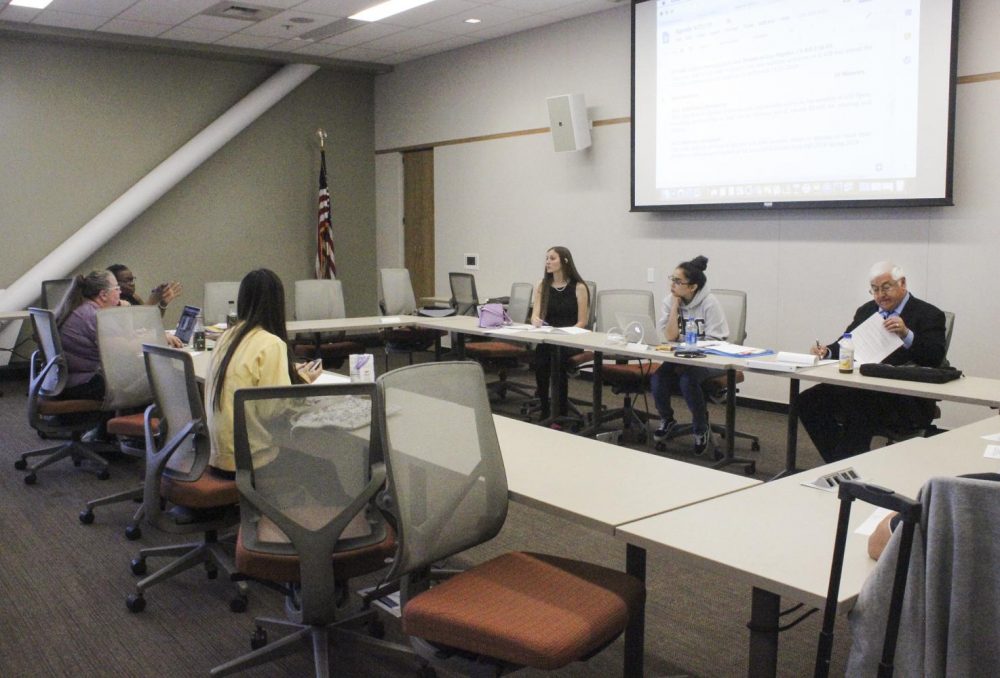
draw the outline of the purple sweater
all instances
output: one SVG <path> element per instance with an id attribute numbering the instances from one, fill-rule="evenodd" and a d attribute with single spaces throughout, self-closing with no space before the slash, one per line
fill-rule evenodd
<path id="1" fill-rule="evenodd" d="M 67 387 L 73 387 L 87 382 L 100 371 L 101 364 L 97 333 L 97 311 L 101 308 L 95 301 L 85 300 L 69 314 L 60 329 L 60 336 L 64 352 L 66 356 L 69 374 Z"/>

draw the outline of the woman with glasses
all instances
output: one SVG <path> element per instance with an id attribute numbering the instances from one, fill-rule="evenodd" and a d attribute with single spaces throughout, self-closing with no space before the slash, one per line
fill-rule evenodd
<path id="1" fill-rule="evenodd" d="M 679 264 L 670 278 L 670 294 L 662 301 L 662 311 L 657 326 L 667 341 L 676 342 L 683 334 L 687 319 L 695 319 L 699 327 L 699 339 L 724 340 L 729 337 L 729 329 L 722 307 L 706 287 L 707 281 L 706 272 L 708 259 L 702 255 Z M 682 395 L 692 416 L 693 448 L 696 455 L 703 454 L 710 439 L 707 408 L 702 383 L 707 380 L 723 374 L 725 370 L 663 362 L 651 378 L 651 386 L 654 402 L 661 419 L 660 425 L 654 432 L 654 442 L 661 443 L 668 439 L 677 425 L 671 403 L 671 394 L 676 391 Z"/>
<path id="2" fill-rule="evenodd" d="M 117 306 L 120 298 L 120 288 L 114 275 L 106 270 L 94 270 L 87 274 L 77 276 L 73 288 L 73 297 L 69 303 L 72 309 L 60 326 L 60 338 L 67 363 L 68 376 L 66 385 L 60 397 L 66 399 L 103 400 L 105 393 L 105 383 L 101 371 L 101 360 L 98 342 L 97 323 L 97 312 L 102 309 Z"/>

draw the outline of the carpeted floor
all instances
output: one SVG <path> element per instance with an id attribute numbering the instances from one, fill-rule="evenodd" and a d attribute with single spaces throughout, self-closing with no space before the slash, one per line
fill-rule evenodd
<path id="1" fill-rule="evenodd" d="M 103 482 L 65 462 L 43 469 L 35 486 L 26 486 L 12 463 L 19 453 L 44 444 L 28 426 L 25 413 L 25 381 L 4 380 L 0 400 L 0 535 L 0 676 L 72 676 L 76 677 L 133 676 L 181 677 L 206 675 L 211 667 L 247 651 L 254 615 L 283 616 L 283 602 L 278 593 L 251 585 L 249 612 L 238 614 L 228 611 L 233 586 L 220 579 L 209 581 L 201 569 L 192 570 L 149 590 L 146 610 L 139 615 L 127 612 L 124 601 L 134 582 L 128 563 L 141 546 L 170 543 L 176 539 L 146 529 L 140 542 L 128 542 L 121 533 L 136 505 L 129 503 L 98 509 L 95 524 L 83 526 L 76 517 L 86 500 L 136 485 L 140 466 L 134 460 L 118 459 L 112 465 L 112 479 Z M 678 566 L 652 553 L 647 564 L 646 676 L 736 676 L 746 674 L 750 590 L 712 574 Z M 539 550 L 624 567 L 623 543 L 538 511 L 512 503 L 505 528 L 495 540 L 463 554 L 456 564 L 474 563 L 509 549 Z M 766 479 L 781 469 L 784 461 L 785 417 L 781 414 L 739 408 L 737 428 L 760 435 L 762 452 L 752 453 L 743 441 L 737 451 L 757 459 L 757 478 Z M 413 660 L 344 644 L 331 653 L 335 676 L 404 676 L 416 674 Z M 814 615 L 781 636 L 780 676 L 811 675 L 820 616 Z M 587 663 L 565 667 L 557 676 L 612 676 L 621 674 L 622 644 L 620 640 Z M 242 674 L 250 676 L 304 676 L 312 674 L 311 657 L 304 652 Z M 844 620 L 838 624 L 833 673 L 842 673 L 848 639 Z M 804 436 L 800 435 L 799 466 L 818 466 L 819 457 Z M 684 440 L 670 446 L 664 455 L 694 463 L 710 463 L 691 456 Z M 513 396 L 495 404 L 497 411 L 519 417 L 523 400 Z M 587 397 L 591 384 L 574 380 L 571 395 Z M 722 408 L 712 407 L 712 421 L 722 421 Z M 389 620 L 389 637 L 398 637 L 398 625 Z M 607 392 L 609 407 L 621 399 Z M 530 383 L 530 374 L 517 374 L 519 380 Z M 542 675 L 531 670 L 518 675 Z"/>

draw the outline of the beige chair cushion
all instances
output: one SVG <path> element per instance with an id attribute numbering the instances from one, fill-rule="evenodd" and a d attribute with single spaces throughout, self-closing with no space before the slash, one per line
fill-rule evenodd
<path id="1" fill-rule="evenodd" d="M 588 656 L 614 639 L 624 630 L 632 610 L 637 609 L 644 599 L 644 587 L 638 580 L 624 573 L 588 563 L 539 554 L 516 552 L 503 555 L 464 572 L 413 598 L 403 610 L 403 628 L 405 633 L 433 642 L 523 666 L 552 670 Z"/>

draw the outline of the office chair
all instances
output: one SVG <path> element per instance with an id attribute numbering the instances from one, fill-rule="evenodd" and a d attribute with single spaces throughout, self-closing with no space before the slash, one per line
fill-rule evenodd
<path id="1" fill-rule="evenodd" d="M 522 362 L 527 362 L 531 360 L 533 353 L 526 345 L 500 340 L 485 340 L 465 343 L 465 352 L 467 357 L 481 363 L 486 369 L 497 368 L 497 380 L 486 385 L 490 392 L 503 399 L 510 390 L 529 398 L 535 397 L 535 388 L 508 380 L 508 369 Z M 523 324 L 527 322 L 534 288 L 530 283 L 512 283 L 507 311 L 513 323 Z"/>
<path id="2" fill-rule="evenodd" d="M 473 675 L 494 675 L 519 665 L 550 670 L 590 657 L 620 635 L 633 615 L 643 615 L 645 595 L 644 584 L 628 574 L 583 562 L 534 553 L 507 553 L 431 585 L 432 566 L 493 538 L 504 525 L 508 503 L 508 487 L 481 366 L 468 362 L 418 364 L 392 371 L 377 379 L 377 413 L 389 475 L 388 489 L 382 504 L 393 515 L 400 545 L 386 580 L 401 580 L 402 629 L 415 651 L 433 666 Z"/>
<path id="3" fill-rule="evenodd" d="M 623 407 L 593 413 L 593 425 L 597 427 L 606 422 L 621 419 L 623 434 L 638 444 L 646 440 L 648 414 L 635 408 L 635 400 L 648 389 L 649 379 L 654 368 L 651 361 L 632 363 L 622 358 L 612 363 L 604 362 L 600 365 L 602 382 L 611 386 L 612 392 L 623 396 Z M 620 289 L 599 291 L 596 301 L 596 329 L 605 333 L 613 328 L 621 329 L 618 314 L 645 315 L 655 327 L 655 310 L 653 293 L 647 290 L 635 290 Z M 652 339 L 644 337 L 644 342 Z"/>
<path id="4" fill-rule="evenodd" d="M 295 281 L 295 319 L 300 320 L 335 319 L 346 317 L 342 285 L 339 280 L 320 279 Z M 307 359 L 321 358 L 325 367 L 339 368 L 351 354 L 365 353 L 366 348 L 363 344 L 345 339 L 345 332 L 326 333 L 314 332 L 296 336 L 292 343 L 293 350 L 297 356 Z"/>
<path id="5" fill-rule="evenodd" d="M 933 418 L 931 423 L 926 426 L 908 427 L 879 427 L 873 437 L 884 437 L 887 445 L 913 438 L 928 437 L 941 431 L 932 422 L 939 419 L 941 415 L 940 406 L 935 406 Z M 939 367 L 947 367 L 949 363 L 947 356 L 953 334 L 955 318 L 955 313 L 948 311 L 944 311 L 945 321 L 945 343 L 946 347 L 945 358 Z"/>
<path id="6" fill-rule="evenodd" d="M 747 299 L 745 291 L 725 289 L 713 289 L 712 293 L 720 303 L 730 330 L 729 343 L 742 345 L 746 338 Z M 705 380 L 702 384 L 702 388 L 708 401 L 718 404 L 724 404 L 729 397 L 726 374 Z M 693 433 L 693 426 L 689 424 L 680 424 L 671 431 L 665 439 L 668 440 Z M 749 440 L 751 444 L 751 451 L 760 451 L 759 437 L 745 432 L 734 431 L 734 438 Z M 723 424 L 709 423 L 711 432 L 725 438 L 726 428 Z M 736 370 L 736 383 L 741 383 L 746 379 L 742 370 Z M 665 450 L 665 444 L 659 441 L 654 448 L 660 451 Z M 716 459 L 721 459 L 722 452 L 716 449 Z M 743 460 L 739 463 L 751 464 L 751 460 Z"/>
<path id="7" fill-rule="evenodd" d="M 161 314 L 157 307 L 144 305 L 103 309 L 97 313 L 97 334 L 105 385 L 104 410 L 120 412 L 106 423 L 108 434 L 118 437 L 118 447 L 123 454 L 145 459 L 145 418 L 141 410 L 153 401 L 142 353 L 143 344 L 166 346 Z M 143 491 L 141 481 L 135 488 L 88 501 L 78 516 L 82 524 L 93 524 L 95 508 L 125 501 L 141 501 Z M 141 534 L 140 522 L 143 510 L 140 505 L 124 532 L 129 539 L 137 539 Z M 154 435 L 158 430 L 158 421 L 154 417 L 152 424 Z"/>
<path id="8" fill-rule="evenodd" d="M 237 481 L 241 506 L 241 524 L 237 546 L 237 567 L 242 575 L 278 588 L 285 594 L 287 619 L 258 618 L 251 643 L 252 652 L 213 669 L 211 675 L 222 676 L 282 657 L 305 646 L 312 649 L 316 676 L 330 676 L 329 646 L 333 637 L 366 625 L 378 632 L 379 624 L 372 609 L 350 609 L 348 579 L 384 568 L 396 547 L 394 533 L 374 503 L 375 494 L 384 486 L 386 475 L 377 433 L 371 435 L 374 383 L 244 389 L 236 393 L 235 414 Z M 268 645 L 266 626 L 289 629 L 294 632 Z"/>
<path id="9" fill-rule="evenodd" d="M 103 480 L 110 477 L 107 460 L 97 454 L 96 448 L 81 439 L 83 434 L 98 425 L 105 417 L 102 400 L 63 400 L 59 398 L 66 385 L 68 370 L 53 310 L 28 308 L 39 348 L 31 355 L 27 410 L 29 425 L 44 437 L 70 437 L 54 445 L 22 453 L 14 465 L 17 470 L 27 470 L 24 481 L 28 486 L 37 483 L 37 471 L 64 458 L 70 458 L 76 467 L 86 460 L 96 465 L 97 477 Z M 29 467 L 28 460 L 40 456 L 38 461 Z"/>
<path id="10" fill-rule="evenodd" d="M 453 304 L 457 315 L 476 315 L 479 302 L 474 275 L 469 273 L 449 272 L 449 281 Z"/>
<path id="11" fill-rule="evenodd" d="M 890 493 L 902 520 L 863 585 L 850 616 L 852 642 L 845 673 L 851 676 L 892 675 L 893 669 L 900 676 L 945 676 L 1000 675 L 1000 656 L 992 639 L 1000 625 L 1000 577 L 995 566 L 1000 557 L 1000 478 L 995 472 L 961 477 L 933 477 L 921 489 L 916 504 Z M 817 668 L 824 669 L 819 660 L 829 656 L 827 646 L 832 643 L 832 617 L 837 608 L 838 552 L 844 550 L 840 533 L 849 529 L 838 525 L 826 614 L 831 624 L 825 624 L 817 654 Z M 884 506 L 887 489 L 864 486 L 870 490 L 862 500 Z M 848 532 L 845 539 L 858 539 Z M 989 630 L 985 635 L 976 629 Z M 907 547 L 912 541 L 912 553 Z"/>
<path id="12" fill-rule="evenodd" d="M 136 583 L 136 592 L 126 598 L 128 610 L 137 614 L 145 609 L 145 590 L 201 563 L 210 579 L 217 577 L 220 568 L 232 581 L 236 571 L 232 558 L 235 537 L 219 538 L 220 531 L 234 527 L 239 520 L 236 481 L 221 479 L 208 471 L 210 444 L 201 397 L 195 375 L 191 354 L 181 350 L 146 344 L 143 350 L 148 379 L 155 401 L 145 412 L 146 463 L 143 502 L 143 523 L 170 534 L 203 534 L 201 541 L 186 544 L 142 549 L 131 562 L 131 571 L 139 577 L 147 574 L 147 559 L 153 557 L 170 557 L 171 562 Z M 230 609 L 235 612 L 245 611 L 247 603 L 246 582 L 237 582 L 235 597 L 230 602 Z M 159 441 L 154 433 L 152 422 L 154 416 L 159 416 Z"/>
<path id="13" fill-rule="evenodd" d="M 54 311 L 57 327 L 72 309 L 68 307 L 71 303 L 76 282 L 74 278 L 43 280 L 41 286 L 40 307 Z"/>
<path id="14" fill-rule="evenodd" d="M 230 304 L 235 305 L 238 299 L 240 282 L 225 282 L 205 282 L 204 295 L 202 307 L 202 316 L 206 325 L 213 325 L 226 322 Z"/>
<path id="15" fill-rule="evenodd" d="M 380 307 L 384 316 L 397 316 L 414 315 L 418 311 L 408 269 L 403 268 L 384 268 L 379 270 Z M 399 353 L 408 355 L 408 362 L 412 365 L 414 352 L 425 351 L 433 345 L 437 355 L 439 351 L 440 339 L 446 332 L 421 327 L 411 326 L 409 327 L 387 328 L 384 333 L 385 349 L 385 369 L 388 370 L 390 354 Z"/>

